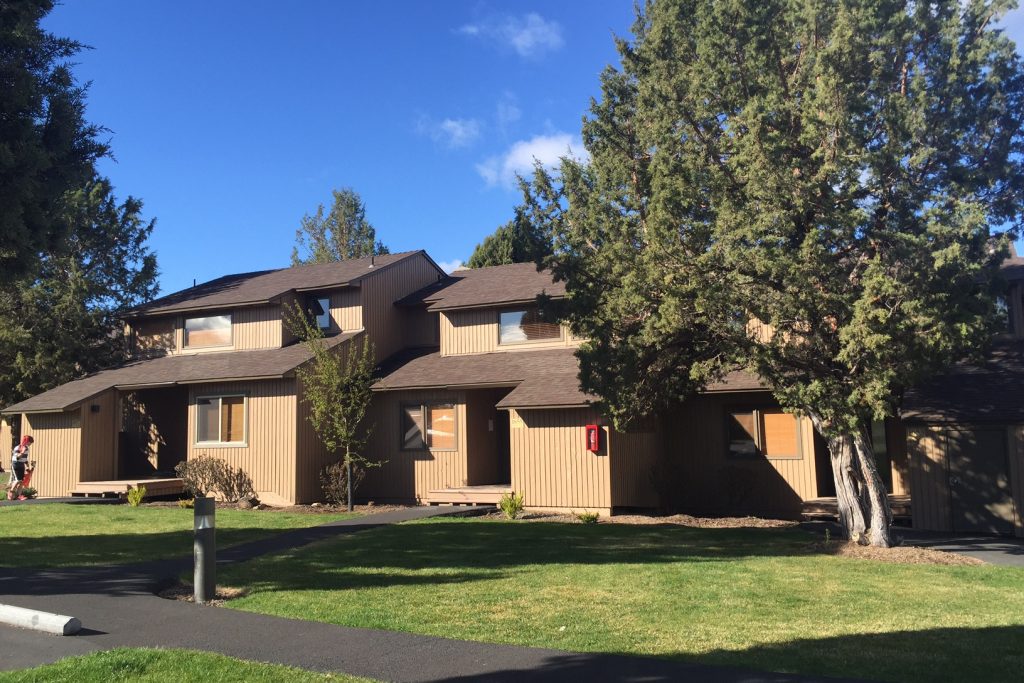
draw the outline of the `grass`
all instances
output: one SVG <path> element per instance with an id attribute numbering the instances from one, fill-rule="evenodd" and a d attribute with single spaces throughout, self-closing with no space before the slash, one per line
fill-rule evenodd
<path id="1" fill-rule="evenodd" d="M 196 681 L 209 680 L 221 683 L 253 683 L 286 681 L 300 683 L 317 683 L 329 681 L 340 683 L 372 683 L 367 679 L 335 674 L 323 674 L 290 667 L 245 661 L 216 654 L 185 650 L 141 649 L 118 649 L 65 659 L 52 664 L 23 670 L 0 673 L 0 683 L 61 683 L 72 681 L 79 683 L 106 683 L 110 682 L 139 683 L 163 683 L 167 681 Z"/>
<path id="2" fill-rule="evenodd" d="M 228 604 L 234 608 L 346 625 L 408 631 L 448 637 L 572 650 L 640 654 L 767 670 L 902 681 L 1018 680 L 1024 664 L 1024 572 L 1011 568 L 889 564 L 813 553 L 807 533 L 790 529 L 693 529 L 680 527 L 530 523 L 445 519 L 398 525 L 335 540 L 225 569 L 220 576 L 225 584 L 251 587 L 250 595 Z"/>
<path id="3" fill-rule="evenodd" d="M 193 539 L 193 510 L 168 507 L 133 507 L 122 505 L 47 504 L 4 507 L 0 512 L 0 567 L 49 567 L 117 564 L 168 558 L 191 554 Z M 354 516 L 348 513 L 330 514 L 289 513 L 265 510 L 224 509 L 216 512 L 218 548 L 266 537 L 287 529 L 312 526 Z"/>

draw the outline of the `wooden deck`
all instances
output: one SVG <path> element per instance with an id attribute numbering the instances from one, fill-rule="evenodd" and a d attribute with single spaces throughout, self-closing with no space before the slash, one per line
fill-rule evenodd
<path id="1" fill-rule="evenodd" d="M 803 502 L 802 515 L 804 519 L 819 519 L 836 518 L 838 514 L 837 500 L 834 496 L 807 500 Z M 907 495 L 888 495 L 894 521 L 910 521 L 912 514 L 911 496 Z"/>
<path id="2" fill-rule="evenodd" d="M 430 505 L 448 504 L 453 505 L 492 505 L 497 504 L 503 495 L 512 492 L 512 487 L 508 485 L 480 485 L 476 486 L 469 486 L 449 488 L 429 491 L 424 502 Z"/>
<path id="3" fill-rule="evenodd" d="M 71 497 L 97 497 L 104 498 L 125 497 L 129 490 L 144 486 L 148 497 L 175 495 L 184 492 L 183 481 L 179 478 L 139 478 L 135 479 L 79 482 L 71 492 Z"/>

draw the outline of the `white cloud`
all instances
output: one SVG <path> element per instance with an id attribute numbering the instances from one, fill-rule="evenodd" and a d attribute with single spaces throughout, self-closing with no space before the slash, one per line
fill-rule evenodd
<path id="1" fill-rule="evenodd" d="M 561 26 L 557 22 L 546 20 L 537 13 L 529 13 L 521 17 L 507 15 L 493 18 L 478 23 L 462 25 L 457 31 L 461 34 L 488 39 L 511 49 L 524 58 L 536 58 L 547 52 L 557 50 L 564 45 Z"/>
<path id="2" fill-rule="evenodd" d="M 464 267 L 462 259 L 454 259 L 450 261 L 440 261 L 437 265 L 447 273 L 462 269 Z"/>
<path id="3" fill-rule="evenodd" d="M 462 148 L 470 146 L 481 136 L 481 123 L 475 119 L 458 119 L 446 118 L 440 121 L 434 121 L 424 117 L 417 123 L 417 130 L 422 134 L 429 135 L 433 140 L 450 148 Z"/>
<path id="4" fill-rule="evenodd" d="M 502 185 L 507 188 L 515 187 L 516 175 L 529 175 L 532 171 L 536 160 L 549 169 L 555 167 L 563 156 L 571 156 L 585 161 L 588 157 L 579 138 L 566 133 L 556 133 L 549 135 L 540 135 L 527 140 L 516 141 L 503 155 L 492 157 L 477 165 L 476 169 L 488 186 Z"/>
<path id="5" fill-rule="evenodd" d="M 506 92 L 498 102 L 496 110 L 496 120 L 498 129 L 503 133 L 507 131 L 508 126 L 517 121 L 521 118 L 522 112 L 518 106 L 516 97 L 511 92 Z"/>

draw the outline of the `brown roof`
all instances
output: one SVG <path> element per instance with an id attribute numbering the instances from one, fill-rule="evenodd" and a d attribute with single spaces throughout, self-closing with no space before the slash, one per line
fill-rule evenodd
<path id="1" fill-rule="evenodd" d="M 375 274 L 391 265 L 421 253 L 430 260 L 424 251 L 420 250 L 401 253 L 354 259 L 331 263 L 307 265 L 280 269 L 228 275 L 157 299 L 129 312 L 129 317 L 153 316 L 166 313 L 216 308 L 226 306 L 267 303 L 289 292 L 355 285 L 362 279 Z"/>
<path id="2" fill-rule="evenodd" d="M 708 393 L 738 391 L 747 391 L 768 390 L 768 387 L 763 383 L 758 375 L 744 370 L 736 370 L 728 373 L 719 381 L 708 385 L 702 393 Z"/>
<path id="3" fill-rule="evenodd" d="M 1001 268 L 1001 273 L 1008 281 L 1013 282 L 1024 280 L 1024 257 L 1012 256 L 1003 262 Z"/>
<path id="4" fill-rule="evenodd" d="M 498 407 L 563 407 L 584 405 L 594 399 L 580 391 L 577 378 L 578 364 L 573 348 L 552 350 L 519 352 L 505 352 L 452 356 L 441 356 L 437 350 L 397 356 L 385 366 L 383 377 L 373 386 L 376 391 L 388 391 L 409 389 L 496 386 L 513 386 L 517 388 L 499 402 Z"/>
<path id="5" fill-rule="evenodd" d="M 296 344 L 278 349 L 218 352 L 168 356 L 132 362 L 119 367 L 102 371 L 62 385 L 4 409 L 4 414 L 61 411 L 111 388 L 124 388 L 183 383 L 201 383 L 234 379 L 267 379 L 283 377 L 311 358 L 311 354 L 304 344 Z M 328 345 L 334 346 L 362 333 L 352 332 L 337 335 L 328 339 Z"/>
<path id="6" fill-rule="evenodd" d="M 983 363 L 962 363 L 918 387 L 907 391 L 904 398 L 902 413 L 903 419 L 930 422 L 1001 422 L 1024 423 L 1024 341 L 1008 341 L 995 345 Z"/>
<path id="7" fill-rule="evenodd" d="M 555 282 L 549 270 L 540 270 L 532 263 L 513 264 L 455 271 L 444 280 L 421 290 L 400 300 L 398 304 L 409 305 L 428 304 L 428 310 L 433 311 L 533 302 L 541 293 L 557 298 L 565 296 L 565 282 Z"/>

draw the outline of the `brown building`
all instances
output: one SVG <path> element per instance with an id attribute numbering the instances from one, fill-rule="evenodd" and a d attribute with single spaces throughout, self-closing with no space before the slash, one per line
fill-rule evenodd
<path id="1" fill-rule="evenodd" d="M 807 501 L 834 494 L 827 450 L 806 418 L 784 413 L 755 376 L 735 372 L 667 415 L 624 434 L 613 429 L 579 388 L 574 350 L 580 342 L 562 325 L 542 318 L 536 296 L 563 297 L 565 288 L 529 263 L 443 274 L 423 251 L 329 264 L 230 276 L 159 299 L 135 312 L 127 322 L 140 360 L 57 388 L 2 411 L 20 417 L 20 431 L 37 436 L 35 455 L 44 465 L 38 479 L 41 495 L 62 496 L 91 481 L 168 473 L 181 460 L 203 454 L 219 456 L 251 473 L 260 497 L 271 503 L 308 502 L 319 498 L 318 472 L 329 460 L 309 426 L 295 369 L 310 358 L 283 322 L 283 311 L 294 302 L 315 310 L 337 349 L 364 335 L 374 343 L 382 369 L 370 415 L 375 426 L 367 451 L 383 465 L 370 470 L 357 495 L 374 501 L 435 503 L 494 502 L 506 491 L 521 492 L 531 508 L 613 513 L 625 509 L 669 507 L 710 514 L 798 515 Z M 873 425 L 875 448 L 891 493 L 910 498 L 914 526 L 924 529 L 1024 533 L 1024 316 L 1024 258 L 1009 261 L 1008 328 L 986 365 L 960 367 L 907 395 L 903 418 Z"/>

